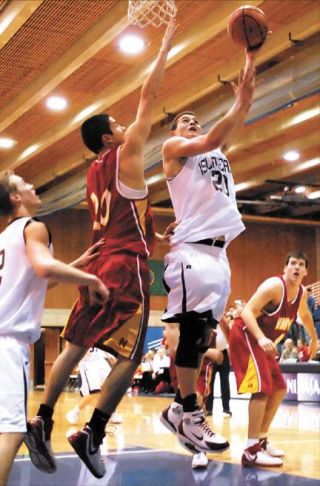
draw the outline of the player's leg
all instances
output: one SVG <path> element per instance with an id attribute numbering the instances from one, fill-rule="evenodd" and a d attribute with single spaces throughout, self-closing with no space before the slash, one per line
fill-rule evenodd
<path id="1" fill-rule="evenodd" d="M 204 352 L 208 349 L 212 330 L 212 317 L 211 312 L 200 314 L 194 312 L 190 312 L 182 317 L 180 323 L 180 337 L 176 357 L 176 367 L 182 400 L 183 412 L 183 420 L 179 427 L 177 436 L 181 445 L 192 452 L 210 452 L 219 453 L 229 448 L 229 444 L 226 439 L 213 432 L 209 427 L 205 419 L 204 412 L 198 405 L 196 392 L 197 386 L 198 369 L 201 363 Z"/>
<path id="2" fill-rule="evenodd" d="M 24 435 L 23 433 L 0 433 L 0 455 L 1 459 L 0 476 L 0 486 L 6 486 L 9 474 L 15 457 L 23 441 Z"/>
<path id="3" fill-rule="evenodd" d="M 52 368 L 49 378 L 48 384 L 45 391 L 44 400 L 40 406 L 36 416 L 29 420 L 27 426 L 27 433 L 25 439 L 25 443 L 28 448 L 32 462 L 39 469 L 46 472 L 52 472 L 56 469 L 55 460 L 51 446 L 51 434 L 53 426 L 53 422 L 52 417 L 54 410 L 53 408 L 59 396 L 63 390 L 68 380 L 71 373 L 86 352 L 86 348 L 80 347 L 68 342 L 66 347 L 56 360 Z"/>
<path id="4" fill-rule="evenodd" d="M 268 440 L 269 430 L 270 426 L 277 411 L 281 403 L 287 392 L 285 383 L 278 365 L 278 363 L 274 363 L 274 371 L 273 375 L 274 379 L 274 390 L 272 394 L 268 399 L 266 406 L 264 415 L 261 427 L 260 436 L 260 444 L 264 452 L 272 457 L 280 458 L 284 456 L 284 451 L 276 448 L 271 445 Z"/>

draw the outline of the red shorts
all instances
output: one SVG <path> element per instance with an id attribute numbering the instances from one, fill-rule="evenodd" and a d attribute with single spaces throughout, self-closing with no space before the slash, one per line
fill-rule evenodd
<path id="1" fill-rule="evenodd" d="M 263 349 L 258 344 L 255 338 L 245 329 L 235 323 L 231 329 L 229 338 L 230 354 L 230 358 L 235 375 L 239 394 L 248 393 L 254 394 L 257 393 L 263 393 L 270 397 L 276 390 L 286 389 L 286 385 L 279 365 L 274 356 L 267 355 Z"/>
<path id="2" fill-rule="evenodd" d="M 118 355 L 140 362 L 143 354 L 143 347 L 148 323 L 150 299 L 150 275 L 147 259 L 136 254 L 124 253 L 115 253 L 107 256 L 103 254 L 89 265 L 86 270 L 96 275 L 103 281 L 110 291 L 110 299 L 104 308 L 98 305 L 90 306 L 88 302 L 88 287 L 80 287 L 80 296 L 74 305 L 63 333 L 65 339 L 76 345 L 88 348 L 95 346 L 102 349 L 113 350 Z"/>

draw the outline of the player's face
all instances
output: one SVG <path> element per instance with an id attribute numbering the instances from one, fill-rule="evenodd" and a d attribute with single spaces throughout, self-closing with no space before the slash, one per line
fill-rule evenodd
<path id="1" fill-rule="evenodd" d="M 303 279 L 307 274 L 307 270 L 305 261 L 306 260 L 292 257 L 289 260 L 288 264 L 285 266 L 284 271 L 284 276 L 286 280 L 296 284 L 300 285 Z"/>
<path id="2" fill-rule="evenodd" d="M 109 117 L 109 125 L 110 129 L 112 132 L 112 140 L 115 145 L 121 145 L 124 141 L 124 135 L 126 128 L 117 123 L 115 119 L 111 117 Z"/>
<path id="3" fill-rule="evenodd" d="M 41 205 L 41 201 L 39 197 L 36 193 L 32 184 L 28 183 L 21 177 L 15 174 L 10 176 L 10 181 L 16 186 L 17 190 L 17 194 L 19 198 L 21 205 L 25 207 L 32 212 L 38 209 Z"/>
<path id="4" fill-rule="evenodd" d="M 193 138 L 197 136 L 201 133 L 201 127 L 195 115 L 187 114 L 185 114 L 180 117 L 177 122 L 177 126 L 176 130 L 173 131 L 173 134 L 177 136 L 181 136 L 187 138 Z"/>

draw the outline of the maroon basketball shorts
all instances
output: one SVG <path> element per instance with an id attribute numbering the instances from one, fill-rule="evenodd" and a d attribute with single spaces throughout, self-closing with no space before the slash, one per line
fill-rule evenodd
<path id="1" fill-rule="evenodd" d="M 280 369 L 280 367 L 274 356 L 267 355 L 263 349 L 258 344 L 255 338 L 248 332 L 239 326 L 234 324 L 230 332 L 229 340 L 230 352 L 230 357 L 235 375 L 239 394 L 249 393 L 253 394 L 258 393 L 263 393 L 270 396 L 277 390 L 286 389 L 286 385 Z"/>
<path id="2" fill-rule="evenodd" d="M 107 256 L 103 255 L 90 264 L 88 270 L 98 276 L 110 290 L 110 298 L 107 304 L 103 307 L 96 305 L 91 306 L 88 302 L 88 287 L 80 287 L 80 295 L 73 308 L 63 334 L 66 340 L 76 345 L 88 348 L 93 346 L 112 351 L 118 355 L 140 362 L 143 354 L 143 347 L 148 323 L 150 294 L 149 285 L 149 269 L 147 259 L 135 254 L 125 253 L 115 253 Z"/>

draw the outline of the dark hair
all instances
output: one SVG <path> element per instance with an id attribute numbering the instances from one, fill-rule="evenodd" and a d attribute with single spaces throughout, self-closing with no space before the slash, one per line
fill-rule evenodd
<path id="1" fill-rule="evenodd" d="M 14 208 L 10 198 L 11 193 L 17 190 L 16 185 L 10 181 L 10 176 L 14 174 L 12 171 L 7 171 L 0 173 L 0 214 L 7 216 L 11 214 Z"/>
<path id="2" fill-rule="evenodd" d="M 290 252 L 289 252 L 286 257 L 285 264 L 288 265 L 290 258 L 301 259 L 305 261 L 305 267 L 308 268 L 308 265 L 309 261 L 308 257 L 305 253 L 300 250 L 294 250 Z"/>
<path id="3" fill-rule="evenodd" d="M 87 148 L 93 152 L 98 154 L 104 146 L 102 142 L 102 136 L 105 134 L 113 134 L 110 128 L 109 115 L 107 114 L 98 114 L 100 115 L 95 115 L 86 120 L 81 126 L 81 133 L 82 139 Z"/>
<path id="4" fill-rule="evenodd" d="M 191 115 L 196 116 L 194 112 L 188 111 L 184 111 L 177 114 L 172 121 L 171 126 L 171 131 L 172 131 L 176 130 L 177 126 L 177 123 L 180 117 L 184 116 L 182 115 L 187 115 L 187 114 Z"/>

